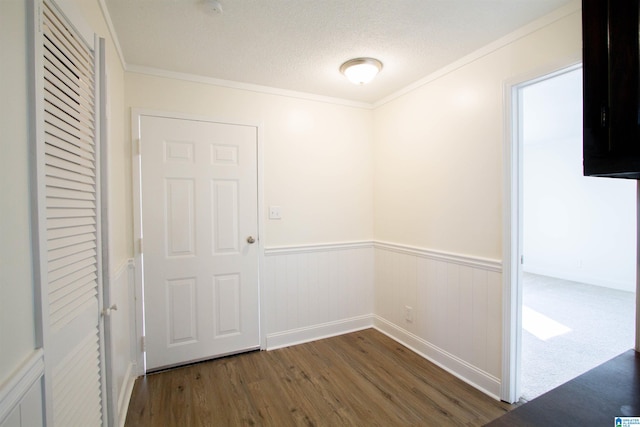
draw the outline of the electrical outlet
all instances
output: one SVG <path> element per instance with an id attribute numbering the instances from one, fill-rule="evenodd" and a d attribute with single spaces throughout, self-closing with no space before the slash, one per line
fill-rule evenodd
<path id="1" fill-rule="evenodd" d="M 413 322 L 413 308 L 410 306 L 405 306 L 405 321 L 411 323 Z"/>

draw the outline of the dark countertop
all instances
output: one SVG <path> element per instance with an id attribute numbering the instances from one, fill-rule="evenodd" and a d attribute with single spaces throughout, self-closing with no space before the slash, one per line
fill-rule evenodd
<path id="1" fill-rule="evenodd" d="M 528 402 L 488 424 L 489 427 L 538 426 L 614 426 L 614 417 L 640 417 L 640 355 L 633 350 L 629 350 L 570 381 Z"/>

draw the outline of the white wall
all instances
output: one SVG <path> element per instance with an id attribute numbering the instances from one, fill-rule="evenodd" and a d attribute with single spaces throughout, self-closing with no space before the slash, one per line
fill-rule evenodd
<path id="1" fill-rule="evenodd" d="M 501 358 L 501 296 L 502 292 L 500 262 L 451 255 L 399 245 L 377 243 L 375 253 L 375 327 L 406 345 L 452 373 L 492 396 L 498 397 L 500 392 Z"/>
<path id="2" fill-rule="evenodd" d="M 373 256 L 371 243 L 373 235 L 373 127 L 372 110 L 326 102 L 222 87 L 210 84 L 129 72 L 125 76 L 126 107 L 166 111 L 259 125 L 263 160 L 264 225 L 262 246 L 266 252 L 262 285 L 266 346 L 272 348 L 370 326 L 373 307 L 372 268 Z M 269 204 L 281 206 L 282 220 L 269 220 L 267 214 Z M 353 242 L 366 244 L 353 247 Z"/>
<path id="3" fill-rule="evenodd" d="M 37 342 L 35 327 L 33 256 L 31 245 L 31 210 L 29 186 L 30 176 L 29 158 L 28 83 L 27 7 L 25 0 L 2 0 L 0 4 L 0 145 L 2 152 L 0 160 L 0 249 L 0 426 L 5 427 L 22 427 L 42 425 L 42 375 L 44 370 L 41 352 L 36 350 Z"/>
<path id="4" fill-rule="evenodd" d="M 221 87 L 207 84 L 128 72 L 126 76 L 126 104 L 128 108 L 141 108 L 182 113 L 261 125 L 264 156 L 264 206 L 275 205 L 282 207 L 282 220 L 268 220 L 264 211 L 266 247 L 274 247 L 372 240 L 373 228 L 372 144 L 373 140 L 372 114 L 370 110 L 284 96 Z"/>
<path id="5" fill-rule="evenodd" d="M 373 288 L 374 260 L 373 245 L 369 242 L 338 245 L 312 245 L 304 247 L 270 250 L 266 252 L 263 280 L 264 303 L 267 332 L 267 348 L 271 349 L 312 340 L 373 326 L 374 296 Z"/>
<path id="6" fill-rule="evenodd" d="M 41 352 L 36 349 L 37 345 L 34 298 L 33 254 L 31 244 L 31 217 L 30 188 L 28 94 L 29 75 L 28 67 L 27 20 L 27 2 L 23 0 L 0 0 L 0 147 L 2 151 L 0 158 L 0 244 L 0 426 L 5 427 L 35 427 L 43 424 L 42 411 L 42 377 L 44 369 Z"/>
<path id="7" fill-rule="evenodd" d="M 490 46 L 434 75 L 412 91 L 377 108 L 374 113 L 375 147 L 375 220 L 375 241 L 388 243 L 398 251 L 394 262 L 408 267 L 409 273 L 387 262 L 383 267 L 376 265 L 376 314 L 394 337 L 410 342 L 428 354 L 446 356 L 436 360 L 443 366 L 496 396 L 500 393 L 501 340 L 495 334 L 502 330 L 502 278 L 503 184 L 503 148 L 505 133 L 504 91 L 507 83 L 528 80 L 551 69 L 570 65 L 581 59 L 581 18 L 579 3 L 575 2 L 540 21 L 541 25 L 527 27 L 506 38 L 507 42 Z M 416 257 L 442 259 L 441 274 L 415 280 Z M 477 274 L 489 274 L 491 280 L 461 284 L 460 259 L 467 260 Z M 470 321 L 439 312 L 469 314 L 463 307 L 473 307 L 482 321 Z M 405 322 L 403 314 L 407 305 L 421 316 L 418 324 Z M 497 269 L 483 267 L 487 263 Z"/>
<path id="8" fill-rule="evenodd" d="M 404 95 L 378 106 L 374 111 L 316 101 L 229 88 L 175 78 L 129 72 L 125 75 L 126 108 L 144 108 L 261 124 L 263 130 L 265 206 L 281 205 L 284 219 L 277 221 L 266 220 L 265 303 L 268 342 L 274 347 L 371 324 L 431 358 L 449 370 L 496 397 L 500 393 L 502 289 L 501 262 L 504 113 L 504 89 L 506 82 L 554 66 L 564 66 L 581 59 L 581 29 L 579 3 L 575 4 L 449 68 Z M 324 280 L 329 273 L 348 287 L 330 295 L 338 301 L 336 307 L 322 299 L 332 282 Z M 415 322 L 405 322 L 405 306 L 412 306 Z M 369 285 L 347 279 L 351 277 L 374 277 Z M 339 266 L 354 265 L 355 273 L 341 270 Z M 348 242 L 365 245 L 352 252 Z M 365 246 L 373 240 L 375 257 Z M 375 301 L 366 303 L 370 295 L 375 295 Z M 374 310 L 373 323 L 367 310 Z M 361 261 L 353 261 L 356 252 Z M 416 269 L 424 275 L 419 280 Z"/>
<path id="9" fill-rule="evenodd" d="M 285 334 L 303 339 L 307 328 L 330 333 L 373 323 L 370 314 L 374 310 L 373 239 L 393 244 L 376 246 L 376 257 L 389 250 L 395 254 L 376 265 L 375 292 L 376 325 L 398 339 L 412 339 L 444 358 L 438 362 L 463 377 L 476 375 L 488 389 L 498 384 L 499 346 L 496 333 L 501 329 L 501 318 L 493 309 L 501 303 L 498 265 L 501 258 L 503 87 L 505 80 L 580 56 L 580 12 L 556 17 L 540 30 L 522 33 L 506 46 L 490 50 L 467 64 L 463 64 L 373 111 L 361 108 L 134 73 L 124 73 L 97 1 L 68 0 L 95 32 L 107 39 L 109 184 L 110 276 L 118 285 L 117 296 L 129 293 L 124 266 L 133 255 L 130 138 L 130 108 L 145 108 L 261 124 L 264 153 L 264 203 L 282 206 L 283 220 L 265 222 L 267 280 L 273 279 L 272 299 L 279 292 L 290 298 L 284 314 L 279 311 L 280 300 L 267 302 L 269 332 L 276 343 Z M 0 2 L 2 99 L 17 99 L 10 109 L 3 102 L 1 121 L 3 149 L 12 155 L 2 156 L 2 240 L 15 245 L 2 245 L 2 281 L 0 291 L 0 384 L 35 347 L 29 227 L 27 128 L 26 98 L 24 1 L 6 0 Z M 475 315 L 482 317 L 481 347 L 469 347 L 462 341 L 439 340 L 448 329 L 444 327 L 449 315 L 439 317 L 429 309 L 445 298 L 449 307 L 467 308 L 470 285 Z M 451 274 L 435 274 L 432 281 L 418 282 L 394 265 L 419 265 L 415 257 L 434 259 L 440 270 Z M 133 325 L 121 318 L 116 329 L 119 355 L 127 349 L 125 334 L 135 331 Z M 328 274 L 342 284 L 330 298 L 340 298 L 340 305 L 321 298 Z M 402 316 L 405 304 L 412 306 L 421 326 L 406 326 Z M 124 389 L 126 360 L 118 359 L 115 389 Z M 463 321 L 454 329 L 459 337 L 473 337 L 478 331 Z M 129 313 L 130 301 L 117 301 L 120 311 Z M 455 280 L 472 272 L 472 282 Z M 311 265 L 318 274 L 305 273 Z"/>
<path id="10" fill-rule="evenodd" d="M 377 240 L 401 243 L 414 246 L 501 260 L 502 225 L 503 151 L 505 113 L 503 107 L 505 82 L 522 75 L 529 75 L 538 69 L 581 59 L 581 14 L 577 11 L 454 70 L 375 110 L 375 235 Z"/>
<path id="11" fill-rule="evenodd" d="M 582 71 L 580 69 L 522 88 L 524 165 L 524 271 L 635 292 L 636 228 L 636 181 L 630 180 L 584 177 L 582 171 Z"/>
<path id="12" fill-rule="evenodd" d="M 30 241 L 30 210 L 29 179 L 27 79 L 26 0 L 2 0 L 0 4 L 0 97 L 0 137 L 2 152 L 0 159 L 0 242 L 0 337 L 0 385 L 19 365 L 36 347 L 33 295 L 32 256 Z"/>
<path id="13" fill-rule="evenodd" d="M 501 305 L 500 279 L 502 203 L 503 86 L 508 80 L 581 57 L 580 14 L 576 6 L 571 13 L 556 15 L 533 33 L 523 30 L 510 41 L 451 68 L 404 95 L 372 110 L 282 95 L 261 93 L 131 72 L 124 73 L 96 1 L 70 0 L 95 31 L 107 38 L 109 125 L 110 275 L 120 284 L 116 294 L 127 295 L 124 266 L 133 253 L 129 125 L 131 107 L 159 110 L 260 124 L 264 151 L 264 203 L 282 206 L 283 220 L 265 222 L 266 265 L 268 333 L 275 344 L 374 324 L 371 313 L 376 311 L 375 324 L 385 332 L 416 347 L 458 375 L 494 394 L 499 382 L 501 317 L 496 308 Z M 4 263 L 0 304 L 19 316 L 26 310 L 26 325 L 16 337 L 12 331 L 0 330 L 0 342 L 12 344 L 9 367 L 34 347 L 31 291 L 6 287 Z M 19 183 L 17 191 L 3 186 L 3 231 L 20 243 L 28 239 L 26 184 Z M 26 178 L 27 147 L 18 143 L 9 173 Z M 9 272 L 20 281 L 30 280 L 29 247 Z M 11 122 L 17 140 L 26 139 L 26 113 L 18 113 Z M 125 333 L 134 331 L 133 325 L 119 321 L 117 345 L 126 349 Z M 18 68 L 10 71 L 24 83 L 23 50 L 14 50 Z M 2 1 L 2 17 L 20 18 L 21 11 Z M 470 306 L 472 316 L 460 320 L 453 329 L 444 326 Z M 127 363 L 119 359 L 116 388 L 122 389 L 126 380 L 122 372 Z M 407 305 L 412 307 L 416 323 L 406 324 L 403 313 Z M 2 78 L 2 90 L 25 91 L 25 85 L 7 85 Z M 342 284 L 331 295 L 322 293 L 335 284 L 328 276 Z M 19 211 L 10 214 L 7 228 L 4 216 L 8 205 Z M 414 271 L 422 271 L 429 279 L 420 281 Z M 126 312 L 130 301 L 115 301 Z M 5 193 L 15 198 L 11 204 L 5 203 Z"/>

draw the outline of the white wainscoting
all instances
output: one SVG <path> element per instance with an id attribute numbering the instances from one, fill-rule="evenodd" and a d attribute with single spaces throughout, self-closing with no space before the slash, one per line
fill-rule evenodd
<path id="1" fill-rule="evenodd" d="M 263 294 L 266 326 L 266 346 L 269 350 L 324 338 L 367 328 L 373 326 L 374 292 L 373 283 L 374 265 L 373 242 L 346 243 L 270 248 L 265 249 Z"/>
<path id="2" fill-rule="evenodd" d="M 110 278 L 110 302 L 117 305 L 117 310 L 113 312 L 109 318 L 111 330 L 111 377 L 112 395 L 114 397 L 113 412 L 114 425 L 124 426 L 128 406 L 136 376 L 135 321 L 134 308 L 135 294 L 134 285 L 135 269 L 133 260 L 127 260 L 117 268 Z"/>
<path id="3" fill-rule="evenodd" d="M 440 252 L 383 242 L 360 242 L 352 243 L 265 249 L 264 293 L 268 350 L 373 327 L 498 400 L 500 395 L 502 315 L 502 269 L 500 261 Z"/>
<path id="4" fill-rule="evenodd" d="M 43 412 L 43 385 L 42 380 L 44 373 L 43 349 L 36 349 L 0 387 L 0 427 L 36 427 L 44 425 Z"/>
<path id="5" fill-rule="evenodd" d="M 502 283 L 501 262 L 433 251 L 382 242 L 375 242 L 375 327 L 382 332 L 432 361 L 458 377 L 497 399 L 500 395 L 502 314 Z"/>

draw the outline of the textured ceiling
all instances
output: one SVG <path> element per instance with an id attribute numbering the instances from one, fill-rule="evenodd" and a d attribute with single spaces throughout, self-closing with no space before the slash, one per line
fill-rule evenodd
<path id="1" fill-rule="evenodd" d="M 224 12 L 215 14 L 205 0 L 105 0 L 127 65 L 154 68 L 176 72 L 370 103 L 381 99 L 534 20 L 570 2 L 564 0 L 219 0 Z M 351 85 L 338 71 L 339 66 L 348 59 L 362 56 L 375 57 L 383 62 L 384 68 L 374 82 L 364 86 Z"/>

